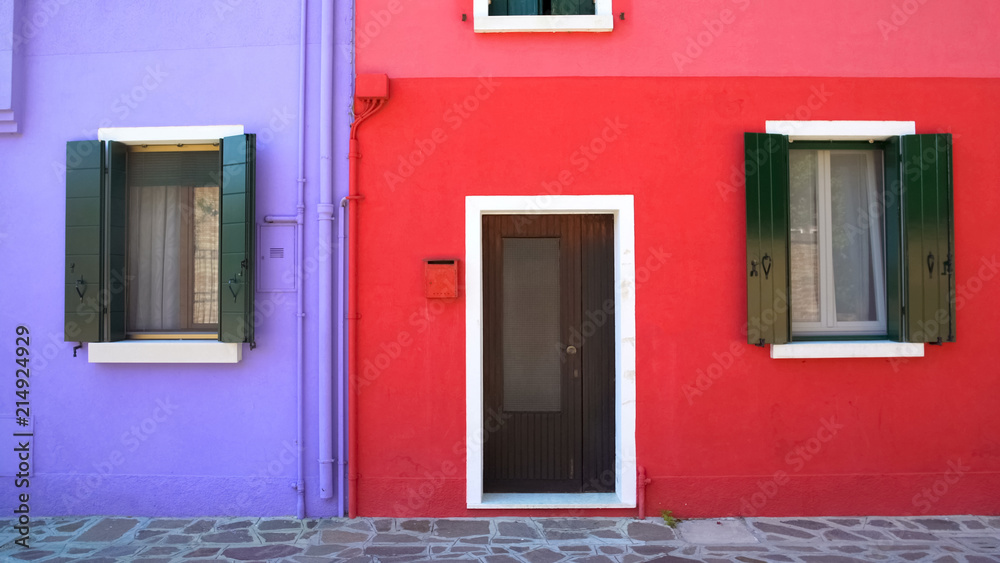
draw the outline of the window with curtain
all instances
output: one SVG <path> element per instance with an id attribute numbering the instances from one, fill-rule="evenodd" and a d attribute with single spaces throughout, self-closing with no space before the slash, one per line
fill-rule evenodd
<path id="1" fill-rule="evenodd" d="M 492 0 L 489 4 L 489 15 L 595 15 L 595 0 Z"/>
<path id="2" fill-rule="evenodd" d="M 219 325 L 219 252 L 220 222 L 219 151 L 212 146 L 206 150 L 176 150 L 172 147 L 155 147 L 152 151 L 135 147 L 128 152 L 127 197 L 127 330 L 135 336 L 153 333 L 217 333 Z"/>
<path id="3" fill-rule="evenodd" d="M 884 334 L 886 330 L 885 291 L 882 150 L 796 150 L 789 150 L 790 274 L 792 325 L 793 334 Z"/>

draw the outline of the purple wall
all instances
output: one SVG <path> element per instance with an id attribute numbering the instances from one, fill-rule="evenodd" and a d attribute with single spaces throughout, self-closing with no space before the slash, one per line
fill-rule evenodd
<path id="1" fill-rule="evenodd" d="M 95 1 L 21 1 L 14 29 L 25 40 L 18 46 L 24 73 L 13 85 L 24 101 L 17 114 L 21 133 L 0 136 L 0 357 L 6 370 L 0 388 L 0 476 L 11 476 L 18 460 L 7 445 L 14 426 L 14 328 L 21 324 L 31 328 L 31 413 L 34 420 L 33 471 L 29 489 L 14 489 L 12 478 L 0 477 L 0 507 L 9 513 L 17 492 L 29 492 L 32 516 L 71 514 L 192 515 L 283 515 L 296 513 L 295 293 L 257 295 L 257 303 L 273 300 L 273 312 L 258 324 L 256 350 L 244 346 L 242 362 L 229 366 L 88 364 L 86 348 L 74 359 L 71 343 L 62 343 L 65 194 L 65 143 L 70 140 L 97 139 L 97 127 L 243 124 L 247 132 L 258 134 L 257 215 L 294 215 L 297 190 L 299 3 L 256 0 L 209 2 L 189 0 L 150 4 L 118 0 Z M 337 499 L 319 500 L 317 455 L 316 354 L 316 335 L 316 249 L 317 124 L 320 1 L 311 2 L 308 16 L 306 171 L 306 274 L 305 409 L 306 508 L 309 516 L 334 515 Z M 338 107 L 346 109 L 335 124 L 337 193 L 346 192 L 346 143 L 351 72 L 349 57 L 337 57 Z M 338 17 L 338 40 L 350 37 L 350 22 Z"/>

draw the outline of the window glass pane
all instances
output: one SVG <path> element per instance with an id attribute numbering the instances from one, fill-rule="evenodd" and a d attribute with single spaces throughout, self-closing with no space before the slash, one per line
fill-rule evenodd
<path id="1" fill-rule="evenodd" d="M 561 15 L 594 15 L 596 3 L 592 0 L 546 0 L 544 14 Z"/>
<path id="2" fill-rule="evenodd" d="M 561 367 L 562 351 L 560 339 L 560 257 L 559 238 L 503 238 L 502 293 L 502 319 L 503 402 L 505 411 L 531 411 L 558 412 L 561 407 Z"/>
<path id="3" fill-rule="evenodd" d="M 789 154 L 790 186 L 790 224 L 791 300 L 793 322 L 820 322 L 819 243 L 817 212 L 818 182 L 818 151 L 792 150 Z"/>
<path id="4" fill-rule="evenodd" d="M 841 322 L 878 321 L 876 282 L 882 277 L 876 275 L 875 269 L 883 266 L 875 260 L 882 254 L 874 247 L 881 242 L 881 170 L 875 170 L 875 162 L 881 163 L 881 151 L 852 152 L 831 151 L 830 159 L 832 245 L 832 259 L 836 308 L 836 321 Z"/>
<path id="5" fill-rule="evenodd" d="M 213 325 L 218 323 L 218 291 L 220 189 L 216 187 L 194 187 L 194 241 L 193 257 L 194 263 L 193 301 L 192 322 L 196 325 Z"/>
<path id="6" fill-rule="evenodd" d="M 218 184 L 219 156 L 218 151 L 185 151 L 181 152 L 130 152 L 128 159 L 128 222 L 127 287 L 128 331 L 188 331 L 217 330 L 218 316 L 216 292 L 218 286 L 219 188 Z"/>

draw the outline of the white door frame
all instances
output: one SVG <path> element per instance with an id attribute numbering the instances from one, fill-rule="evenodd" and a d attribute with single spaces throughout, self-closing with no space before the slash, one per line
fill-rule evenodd
<path id="1" fill-rule="evenodd" d="M 467 508 L 630 508 L 636 506 L 635 401 L 635 271 L 634 208 L 632 195 L 538 195 L 534 196 L 467 196 L 465 221 L 466 247 L 466 447 Z M 615 493 L 538 494 L 534 493 L 483 494 L 483 444 L 490 428 L 484 428 L 483 355 L 482 216 L 489 214 L 613 214 L 615 243 L 615 421 Z M 490 424 L 503 424 L 498 415 Z"/>

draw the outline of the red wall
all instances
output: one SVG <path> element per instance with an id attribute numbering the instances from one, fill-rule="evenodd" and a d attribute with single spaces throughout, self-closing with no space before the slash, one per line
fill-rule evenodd
<path id="1" fill-rule="evenodd" d="M 1000 514 L 1000 372 L 995 357 L 1000 316 L 1000 260 L 996 232 L 1000 193 L 996 187 L 1000 84 L 996 79 L 774 78 L 469 78 L 398 79 L 392 76 L 387 107 L 361 127 L 359 253 L 359 367 L 363 382 L 359 402 L 359 514 L 377 516 L 497 515 L 465 509 L 465 304 L 423 298 L 422 260 L 453 256 L 464 260 L 464 199 L 465 195 L 542 194 L 561 177 L 572 181 L 559 194 L 634 194 L 636 211 L 637 453 L 653 480 L 646 493 L 650 514 L 669 508 L 678 516 L 967 513 Z M 771 360 L 766 349 L 745 345 L 745 231 L 742 147 L 743 131 L 764 131 L 765 119 L 914 120 L 919 133 L 953 133 L 958 301 L 958 343 L 927 347 L 924 359 Z M 601 134 L 611 120 L 621 131 L 591 161 L 578 152 Z M 358 52 L 361 69 L 376 70 L 382 59 Z M 416 74 L 438 73 L 449 58 L 441 55 Z M 928 2 L 916 15 L 925 16 L 945 5 Z M 460 65 L 469 56 L 457 48 L 452 54 Z"/>

